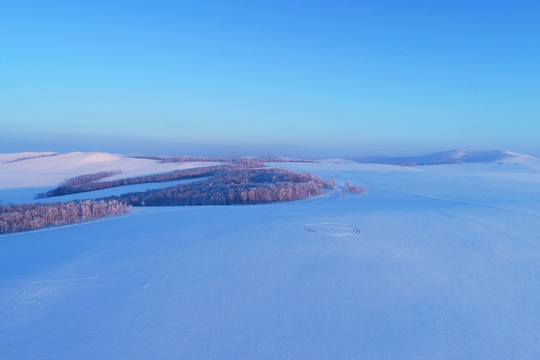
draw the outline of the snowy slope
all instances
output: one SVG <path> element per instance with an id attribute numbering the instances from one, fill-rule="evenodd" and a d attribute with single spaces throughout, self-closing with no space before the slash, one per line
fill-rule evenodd
<path id="1" fill-rule="evenodd" d="M 534 359 L 540 357 L 540 239 L 540 173 L 533 163 L 465 164 L 411 167 L 331 161 L 324 163 L 282 163 L 272 165 L 334 177 L 339 185 L 347 181 L 369 187 L 367 194 L 338 197 L 335 191 L 311 200 L 269 205 L 138 208 L 130 215 L 82 224 L 32 232 L 0 236 L 0 359 L 118 359 L 179 359 Z"/>
<path id="2" fill-rule="evenodd" d="M 21 161 L 6 163 L 0 163 L 0 189 L 26 188 L 37 187 L 55 187 L 66 178 L 103 171 L 122 170 L 122 174 L 106 179 L 116 179 L 169 171 L 221 164 L 208 162 L 171 163 L 161 164 L 157 161 L 153 160 L 133 158 L 115 154 L 93 152 L 93 153 L 72 152 L 51 157 L 33 158 Z M 3 157 L 9 159 L 22 157 L 22 155 L 8 154 Z"/>

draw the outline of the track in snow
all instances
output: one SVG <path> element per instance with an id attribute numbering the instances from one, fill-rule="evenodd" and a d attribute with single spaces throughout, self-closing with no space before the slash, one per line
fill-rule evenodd
<path id="1" fill-rule="evenodd" d="M 351 236 L 358 235 L 362 232 L 358 228 L 338 223 L 330 223 L 324 222 L 326 223 L 306 224 L 305 227 L 306 231 L 323 235 L 340 237 L 343 236 Z"/>

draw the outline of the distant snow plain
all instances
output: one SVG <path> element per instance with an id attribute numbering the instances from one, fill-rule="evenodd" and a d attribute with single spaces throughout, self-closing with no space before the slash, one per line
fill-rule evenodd
<path id="1" fill-rule="evenodd" d="M 409 167 L 359 163 L 337 159 L 314 163 L 276 163 L 268 165 L 335 178 L 339 187 L 349 182 L 367 187 L 368 193 L 339 195 L 335 190 L 310 200 L 262 205 L 135 208 L 132 214 L 86 223 L 0 236 L 0 359 L 149 359 L 531 359 L 540 357 L 540 161 L 518 154 L 502 161 Z M 7 162 L 18 154 L 0 154 L 0 201 L 31 202 L 31 195 L 51 188 L 68 177 L 105 170 L 123 169 L 125 176 L 169 171 L 186 166 L 204 166 L 208 163 L 168 164 L 101 153 L 76 153 Z"/>

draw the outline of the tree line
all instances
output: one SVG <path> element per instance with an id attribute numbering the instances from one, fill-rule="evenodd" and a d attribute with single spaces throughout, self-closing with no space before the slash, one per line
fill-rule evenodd
<path id="1" fill-rule="evenodd" d="M 130 212 L 131 206 L 125 203 L 113 199 L 96 201 L 90 200 L 66 202 L 21 204 L 0 205 L 0 234 L 6 233 L 40 229 L 45 227 L 62 225 L 87 221 L 98 218 L 119 215 Z"/>
<path id="2" fill-rule="evenodd" d="M 133 158 L 156 160 L 162 163 L 172 163 L 195 162 L 218 162 L 235 163 L 239 163 L 247 161 L 254 161 L 270 163 L 279 162 L 302 162 L 313 163 L 318 162 L 314 160 L 296 159 L 285 159 L 277 157 L 266 157 L 249 159 L 241 158 L 212 158 L 202 157 L 180 156 L 175 157 L 167 156 L 136 156 Z"/>
<path id="3" fill-rule="evenodd" d="M 104 199 L 112 199 L 127 203 L 134 206 L 175 206 L 208 205 L 256 204 L 296 200 L 322 195 L 324 189 L 333 188 L 335 184 L 334 180 L 324 180 L 312 174 L 306 173 L 296 173 L 292 171 L 281 169 L 270 169 L 252 169 L 219 171 L 206 180 L 159 189 L 124 194 L 119 196 L 112 196 Z"/>
<path id="4" fill-rule="evenodd" d="M 40 158 L 56 156 L 61 155 L 57 153 L 52 153 L 54 154 L 48 154 L 34 155 L 18 158 L 6 161 L 6 163 L 11 163 L 26 160 Z"/>
<path id="5" fill-rule="evenodd" d="M 105 171 L 89 174 L 82 175 L 67 179 L 59 186 L 69 187 L 73 187 L 78 186 L 103 179 L 104 178 L 120 174 L 122 174 L 122 170 L 114 170 L 110 171 Z"/>
<path id="6" fill-rule="evenodd" d="M 262 162 L 250 160 L 232 164 L 195 168 L 183 170 L 176 170 L 171 172 L 155 174 L 115 180 L 85 182 L 78 185 L 72 185 L 71 182 L 77 182 L 71 178 L 56 188 L 49 191 L 40 193 L 35 196 L 36 199 L 48 198 L 52 197 L 105 189 L 121 186 L 157 182 L 161 182 L 207 177 L 214 175 L 219 171 L 235 169 L 254 168 L 264 166 Z M 77 177 L 85 179 L 94 176 L 95 174 L 84 175 Z"/>
<path id="7" fill-rule="evenodd" d="M 204 173 L 209 179 L 158 189 L 113 196 L 97 200 L 45 203 L 0 205 L 0 234 L 87 221 L 106 216 L 122 215 L 129 212 L 132 206 L 179 206 L 204 205 L 260 204 L 304 199 L 322 195 L 324 189 L 335 188 L 335 179 L 326 180 L 309 173 L 298 173 L 288 170 L 272 168 L 243 168 L 248 165 L 244 164 L 240 167 L 228 166 L 218 167 L 209 171 L 208 168 L 189 169 L 170 173 L 151 175 L 135 178 L 150 182 L 163 179 L 164 176 L 175 179 L 179 176 L 195 176 Z M 90 182 L 75 186 L 66 186 L 71 189 L 86 188 L 102 183 Z M 346 188 L 354 192 L 361 189 L 351 185 Z M 129 178 L 112 182 L 115 184 Z"/>

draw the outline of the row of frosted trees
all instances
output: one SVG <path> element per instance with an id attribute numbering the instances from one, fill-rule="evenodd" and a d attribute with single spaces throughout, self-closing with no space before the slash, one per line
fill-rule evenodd
<path id="1" fill-rule="evenodd" d="M 122 170 L 113 170 L 111 171 L 104 171 L 91 174 L 87 174 L 78 176 L 71 178 L 65 180 L 60 186 L 69 187 L 73 187 L 101 180 L 101 179 L 115 175 L 122 174 Z"/>
<path id="2" fill-rule="evenodd" d="M 257 161 L 245 160 L 247 161 L 237 162 L 233 164 L 194 168 L 183 170 L 179 170 L 163 173 L 114 180 L 83 182 L 77 185 L 82 178 L 84 181 L 96 175 L 92 174 L 84 175 L 67 180 L 56 188 L 46 192 L 37 194 L 34 198 L 39 199 L 98 190 L 121 186 L 157 182 L 162 182 L 212 176 L 220 171 L 227 170 L 244 169 L 255 168 L 264 166 L 264 163 Z"/>
<path id="3" fill-rule="evenodd" d="M 297 173 L 289 170 L 270 168 L 248 168 L 256 163 L 244 164 L 231 165 L 208 168 L 199 168 L 163 174 L 151 175 L 131 179 L 149 180 L 163 179 L 163 176 L 193 176 L 203 174 L 208 175 L 208 179 L 165 188 L 110 197 L 96 201 L 89 200 L 81 201 L 34 204 L 25 204 L 0 206 L 0 233 L 39 229 L 44 227 L 61 225 L 86 221 L 106 216 L 120 215 L 129 212 L 132 206 L 174 206 L 207 205 L 258 204 L 304 199 L 321 195 L 324 189 L 335 188 L 335 179 L 325 180 L 310 173 Z M 349 184 L 346 190 L 354 192 L 366 191 Z M 71 186 L 68 188 L 77 188 L 100 183 L 91 182 L 76 186 Z M 87 177 L 79 177 L 75 182 L 80 182 L 92 178 L 95 173 Z"/>
<path id="4" fill-rule="evenodd" d="M 324 180 L 314 175 L 305 173 L 296 173 L 287 169 L 262 169 L 232 170 L 218 172 L 206 180 L 160 189 L 126 194 L 107 198 L 118 200 L 136 206 L 174 206 L 207 205 L 255 204 L 296 200 L 308 198 L 322 194 L 324 188 L 334 188 L 334 180 Z"/>
<path id="5" fill-rule="evenodd" d="M 125 214 L 131 210 L 131 206 L 127 204 L 113 199 L 108 200 L 92 201 L 93 200 L 66 202 L 0 205 L 0 234 L 5 233 L 39 229 L 45 227 L 62 225 L 87 221 L 98 218 Z"/>
<path id="6" fill-rule="evenodd" d="M 165 156 L 167 157 L 159 156 L 136 156 L 135 158 L 149 159 L 158 161 L 161 163 L 172 163 L 195 162 L 215 162 L 238 163 L 244 163 L 247 161 L 256 161 L 262 163 L 285 162 L 300 162 L 313 163 L 318 161 L 313 160 L 299 159 L 292 159 L 272 157 L 264 158 L 255 158 L 251 159 L 241 158 L 215 158 L 199 157 L 181 156 L 175 157 Z"/>

